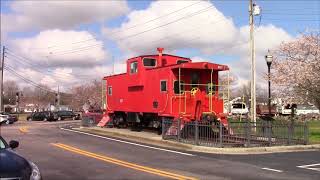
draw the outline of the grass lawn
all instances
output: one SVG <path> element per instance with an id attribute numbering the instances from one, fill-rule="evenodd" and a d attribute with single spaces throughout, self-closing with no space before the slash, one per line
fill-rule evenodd
<path id="1" fill-rule="evenodd" d="M 309 124 L 309 140 L 310 144 L 317 144 L 319 143 L 320 145 L 320 122 L 319 120 L 317 121 L 310 121 Z"/>
<path id="2" fill-rule="evenodd" d="M 320 144 L 320 120 L 313 120 L 308 122 L 309 128 L 309 144 Z M 286 128 L 288 121 L 282 121 L 278 119 L 275 121 L 277 125 L 273 127 L 272 132 L 273 130 L 273 135 L 277 137 L 283 137 L 287 138 L 288 130 L 288 128 Z M 240 123 L 240 119 L 235 119 L 229 118 L 228 121 L 233 125 L 232 127 L 236 133 L 240 134 L 244 134 L 245 132 L 244 131 L 245 125 L 244 123 Z M 303 123 L 299 122 L 301 123 L 294 123 L 297 125 L 294 130 L 294 138 L 296 138 L 303 139 L 304 135 Z M 260 132 L 261 128 L 257 128 L 258 130 L 258 134 L 264 135 L 262 134 L 264 133 Z M 285 125 L 281 126 L 282 122 Z M 260 120 L 256 121 L 259 122 L 259 121 Z M 259 127 L 261 126 L 260 124 Z"/>

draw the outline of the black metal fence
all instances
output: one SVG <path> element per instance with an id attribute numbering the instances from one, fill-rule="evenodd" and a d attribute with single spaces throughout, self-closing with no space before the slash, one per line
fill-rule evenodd
<path id="1" fill-rule="evenodd" d="M 171 140 L 191 144 L 204 146 L 225 147 L 251 147 L 285 145 L 308 144 L 308 126 L 307 122 L 283 122 L 259 120 L 256 123 L 247 121 L 241 121 L 229 122 L 228 127 L 218 122 L 206 122 L 200 121 L 186 122 L 182 120 L 164 120 L 162 126 L 162 138 L 166 140 Z"/>
<path id="2" fill-rule="evenodd" d="M 86 127 L 92 127 L 97 125 L 97 121 L 95 116 L 83 116 L 81 122 L 81 126 Z"/>

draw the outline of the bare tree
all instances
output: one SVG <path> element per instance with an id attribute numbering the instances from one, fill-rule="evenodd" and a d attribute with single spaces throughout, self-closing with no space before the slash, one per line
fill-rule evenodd
<path id="1" fill-rule="evenodd" d="M 272 77 L 273 84 L 277 86 L 276 93 L 279 97 L 284 98 L 288 101 L 294 101 L 299 103 L 310 102 L 315 104 L 320 109 L 320 48 L 319 44 L 320 36 L 320 31 L 317 32 L 307 33 L 303 34 L 297 39 L 286 43 L 282 43 L 278 49 L 273 52 L 275 58 L 272 67 L 273 68 Z"/>
<path id="2" fill-rule="evenodd" d="M 3 92 L 4 90 L 4 103 L 7 104 L 7 103 L 10 104 L 14 105 L 16 102 L 16 93 L 19 92 L 19 88 L 18 84 L 14 81 L 6 81 L 5 80 L 3 88 L 4 86 Z"/>
<path id="3" fill-rule="evenodd" d="M 74 87 L 71 89 L 72 99 L 70 103 L 72 108 L 74 109 L 78 109 L 80 110 L 84 104 L 87 104 L 93 108 L 98 109 L 102 108 L 101 107 L 102 96 L 101 95 L 101 81 L 95 80 L 94 81 L 81 85 Z"/>

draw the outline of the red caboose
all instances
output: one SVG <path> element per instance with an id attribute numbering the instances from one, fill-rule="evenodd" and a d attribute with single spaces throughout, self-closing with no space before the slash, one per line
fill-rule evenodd
<path id="1" fill-rule="evenodd" d="M 223 101 L 219 96 L 218 76 L 218 72 L 228 70 L 228 66 L 205 62 L 198 62 L 192 63 L 191 59 L 167 54 L 162 54 L 162 49 L 158 47 L 159 55 L 145 55 L 127 59 L 127 72 L 122 74 L 113 75 L 105 77 L 107 91 L 106 98 L 106 109 L 107 114 L 116 125 L 121 124 L 138 124 L 146 126 L 161 127 L 161 121 L 165 119 L 174 119 L 179 118 L 187 121 L 200 120 L 204 118 L 213 117 L 221 121 L 226 124 L 225 118 L 223 115 L 223 110 L 224 106 Z"/>

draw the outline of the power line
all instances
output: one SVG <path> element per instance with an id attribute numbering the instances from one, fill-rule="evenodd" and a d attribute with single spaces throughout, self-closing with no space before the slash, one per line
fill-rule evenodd
<path id="1" fill-rule="evenodd" d="M 65 44 L 66 43 L 56 43 L 59 44 L 64 44 L 63 46 L 55 45 L 49 46 L 45 48 L 31 48 L 28 50 L 33 50 L 36 49 L 34 50 L 41 49 L 48 49 L 48 50 L 53 48 L 56 47 L 65 47 Z M 90 41 L 97 39 L 95 38 L 88 38 L 90 39 L 80 40 L 82 41 L 72 42 L 68 44 L 77 44 Z"/>
<path id="2" fill-rule="evenodd" d="M 42 85 L 38 84 L 31 80 L 26 78 L 22 75 L 18 73 L 14 70 L 13 69 L 13 68 L 7 65 L 5 65 L 4 68 L 5 69 L 7 70 L 12 74 L 26 82 L 35 87 L 51 93 L 55 93 L 53 94 L 57 93 L 53 91 L 43 87 Z"/>
<path id="3" fill-rule="evenodd" d="M 120 30 L 115 32 L 111 32 L 111 34 L 116 34 L 120 32 L 135 28 L 136 27 L 155 21 L 162 18 L 176 13 L 183 10 L 200 3 L 205 1 L 199 1 L 197 2 L 192 4 L 179 9 L 163 15 L 147 21 L 140 23 L 134 25 L 129 27 L 124 30 Z M 95 38 L 90 38 L 88 39 L 87 39 L 75 42 L 69 43 L 72 44 L 76 44 L 85 42 L 95 40 Z M 59 47 L 59 45 L 51 45 L 53 46 L 49 46 L 45 48 L 31 48 L 34 49 L 50 49 L 55 47 Z M 63 43 L 58 43 L 61 44 Z"/>
<path id="4" fill-rule="evenodd" d="M 171 24 L 182 20 L 186 18 L 189 18 L 194 16 L 205 12 L 209 10 L 210 10 L 211 7 L 212 9 L 212 5 L 210 5 L 205 8 L 182 17 L 174 20 L 170 22 L 155 27 L 138 33 L 126 36 L 115 40 L 123 40 L 131 38 L 147 32 L 163 27 L 164 27 Z M 99 44 L 94 44 L 92 45 L 71 50 L 63 51 L 59 52 L 61 53 L 60 55 L 76 53 L 77 52 L 82 52 L 82 50 L 87 50 L 94 47 L 101 45 L 101 43 L 97 43 Z M 53 56 L 58 55 L 60 54 L 50 53 L 54 55 L 47 55 L 49 56 Z M 198 1 L 197 3 L 193 3 L 195 4 L 199 3 Z M 64 53 L 65 52 L 67 53 Z"/>
<path id="5" fill-rule="evenodd" d="M 32 70 L 44 75 L 45 75 L 53 76 L 53 74 L 48 74 L 50 73 L 43 72 L 39 70 L 34 68 L 35 67 L 30 66 L 29 68 Z M 61 79 L 65 78 L 65 75 L 63 75 L 58 73 L 54 74 Z M 7 59 L 12 60 L 16 60 L 20 62 L 22 62 L 17 59 L 13 59 L 6 57 Z M 48 69 L 47 71 L 49 72 Z"/>
<path id="6" fill-rule="evenodd" d="M 45 70 L 49 73 L 44 72 L 40 70 L 38 70 L 44 66 L 40 65 L 34 64 L 29 62 L 32 61 L 26 58 L 19 58 L 21 57 L 14 55 L 11 51 L 10 53 L 6 53 L 6 54 L 12 56 L 10 57 L 5 56 L 7 57 L 5 58 L 14 58 L 14 60 L 18 61 L 24 64 L 25 65 L 29 66 L 29 68 L 42 74 L 49 75 L 53 75 L 51 74 L 47 74 L 50 73 L 55 73 L 55 75 L 61 75 L 60 78 L 63 76 L 67 76 L 65 75 L 71 76 L 69 75 L 73 76 L 73 74 L 60 72 L 55 72 L 51 70 L 47 69 Z M 83 79 L 88 78 L 89 78 L 89 76 L 81 75 L 77 75 L 77 77 L 82 77 Z M 36 67 L 40 68 L 38 69 L 34 68 Z"/>
<path id="7" fill-rule="evenodd" d="M 319 19 L 286 19 L 282 18 L 284 19 L 272 18 L 264 18 L 264 20 L 279 21 L 290 21 L 288 22 L 292 21 L 290 22 L 301 21 L 314 21 L 319 22 Z"/>
<path id="8" fill-rule="evenodd" d="M 194 27 L 187 30 L 184 30 L 184 31 L 171 34 L 167 36 L 162 37 L 162 38 L 150 41 L 144 41 L 144 43 L 148 43 L 147 44 L 159 42 L 163 40 L 167 40 L 171 38 L 175 38 L 175 37 L 183 35 L 187 33 L 192 32 L 196 30 L 202 30 L 198 28 L 200 27 Z M 211 25 L 216 24 L 221 22 L 225 22 L 224 19 L 225 21 L 224 17 L 222 18 L 221 18 L 216 21 L 208 23 L 208 25 Z M 150 47 L 150 50 L 154 48 L 152 47 Z M 133 46 L 129 46 L 129 48 L 131 47 Z"/>
<path id="9" fill-rule="evenodd" d="M 73 53 L 81 51 L 81 52 L 85 50 L 89 50 L 95 47 L 102 45 L 101 43 L 96 43 L 98 44 L 89 45 L 91 46 L 86 46 L 75 49 L 63 51 L 59 51 L 57 54 L 57 52 L 51 53 L 53 54 L 48 56 L 51 56 L 63 55 L 68 54 L 73 54 Z"/>
<path id="10" fill-rule="evenodd" d="M 164 27 L 177 22 L 186 19 L 184 18 L 189 18 L 202 13 L 206 12 L 212 8 L 213 6 L 211 5 L 207 7 L 193 13 L 174 20 L 170 22 L 154 27 L 150 29 L 148 29 L 138 33 L 126 36 L 122 38 L 117 39 L 117 38 L 114 40 L 124 40 L 140 35 L 153 30 Z"/>
<path id="11" fill-rule="evenodd" d="M 292 13 L 278 12 L 272 13 L 274 12 L 268 13 L 270 12 L 263 12 L 263 14 L 270 15 L 296 15 L 301 16 L 299 15 L 303 16 L 301 15 L 306 16 L 315 16 L 313 15 L 319 16 L 320 11 L 318 14 L 314 13 L 307 13 L 309 14 L 305 13 Z"/>
<path id="12" fill-rule="evenodd" d="M 115 32 L 112 32 L 108 35 L 116 34 L 120 32 L 124 31 L 140 26 L 154 21 L 170 15 L 176 13 L 192 6 L 200 3 L 201 2 L 205 2 L 203 1 L 199 1 L 197 2 L 192 4 L 184 7 L 180 9 L 174 11 L 167 14 L 165 14 L 156 18 L 140 23 L 138 23 L 129 27 L 127 27 L 127 28 L 123 30 L 119 30 Z"/>
<path id="13" fill-rule="evenodd" d="M 182 20 L 186 18 L 189 18 L 202 13 L 206 12 L 212 8 L 212 5 L 208 6 L 207 7 L 200 10 L 187 15 L 180 18 L 174 20 L 170 22 L 157 26 L 138 33 L 126 36 L 115 40 L 123 40 L 131 38 L 145 33 L 153 30 L 167 26 L 174 23 Z M 67 53 L 65 54 L 68 54 L 78 52 L 82 50 L 84 48 L 86 48 L 86 47 L 80 47 L 82 48 L 75 49 L 70 51 L 66 51 Z M 96 44 L 89 46 L 87 48 L 88 48 L 91 47 L 95 47 L 100 45 L 100 43 L 98 44 Z M 195 4 L 199 3 L 198 1 L 197 3 L 193 3 Z"/>

